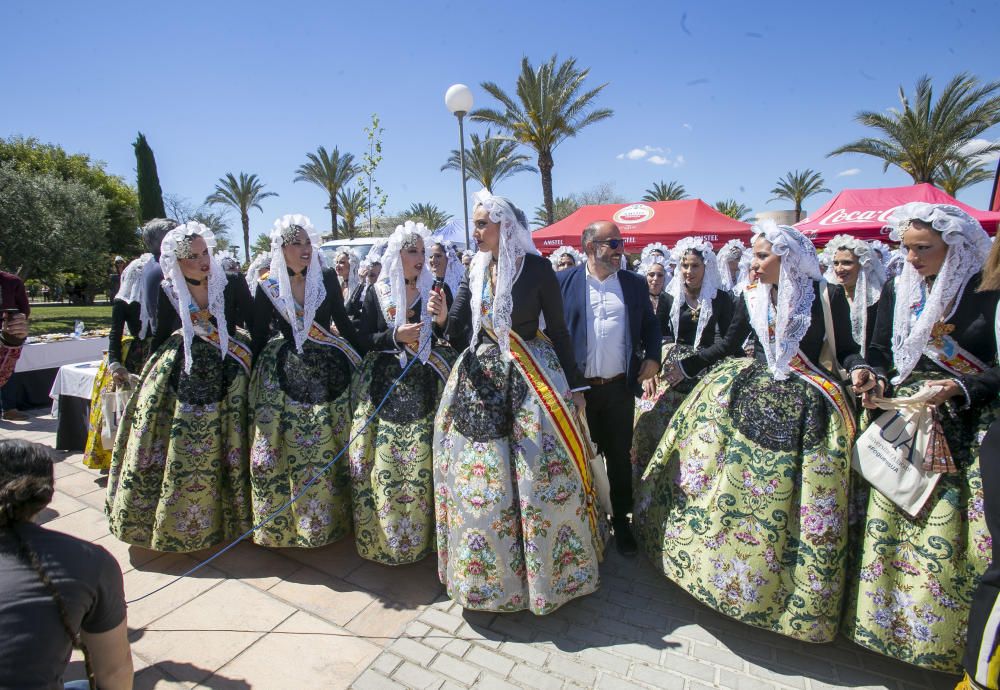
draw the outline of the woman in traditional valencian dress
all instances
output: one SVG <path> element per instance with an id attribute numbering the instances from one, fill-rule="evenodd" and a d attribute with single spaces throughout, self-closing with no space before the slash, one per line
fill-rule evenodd
<path id="1" fill-rule="evenodd" d="M 431 318 L 426 306 L 434 279 L 425 262 L 425 244 L 428 234 L 423 225 L 410 222 L 396 228 L 382 257 L 383 268 L 379 279 L 366 295 L 359 335 L 368 351 L 354 390 L 355 409 L 350 450 L 350 465 L 356 547 L 360 556 L 389 566 L 416 562 L 434 552 L 433 470 L 431 452 L 434 416 L 455 355 L 451 347 L 434 345 Z"/>
<path id="2" fill-rule="evenodd" d="M 112 306 L 112 318 L 107 355 L 97 371 L 91 397 L 91 407 L 89 417 L 89 430 L 85 446 L 83 460 L 84 465 L 93 469 L 108 470 L 110 466 L 112 449 L 104 447 L 101 438 L 104 421 L 102 395 L 128 383 L 129 375 L 139 375 L 150 352 L 151 330 L 150 323 L 152 315 L 145 313 L 143 293 L 144 285 L 142 278 L 146 264 L 153 259 L 152 253 L 145 253 L 128 264 L 121 275 L 121 284 Z"/>
<path id="3" fill-rule="evenodd" d="M 836 328 L 849 333 L 849 309 L 841 288 L 823 284 L 815 251 L 810 241 L 795 229 L 766 222 L 755 226 L 753 270 L 759 281 L 745 289 L 726 339 L 738 347 L 752 329 L 755 358 L 729 358 L 704 376 L 675 413 L 641 481 L 636 500 L 637 535 L 649 558 L 671 579 L 708 606 L 737 620 L 805 641 L 826 643 L 835 637 L 840 619 L 846 575 L 848 480 L 855 420 L 843 393 L 831 382 L 831 375 L 816 364 L 826 337 L 824 288 L 829 294 L 830 317 Z M 836 338 L 838 362 L 848 368 L 865 365 L 851 337 Z"/>
<path id="4" fill-rule="evenodd" d="M 428 263 L 435 280 L 441 282 L 441 287 L 445 294 L 448 307 L 452 304 L 454 298 L 465 275 L 465 270 L 457 253 L 454 243 L 446 241 L 436 241 L 432 240 L 429 245 Z"/>
<path id="5" fill-rule="evenodd" d="M 991 247 L 988 236 L 976 220 L 957 207 L 916 202 L 895 209 L 890 219 L 893 239 L 902 242 L 907 261 L 899 276 L 885 285 L 867 358 L 880 376 L 878 381 L 864 372 L 855 373 L 855 387 L 883 389 L 889 376 L 892 396 L 909 396 L 926 382 L 943 388 L 935 403 L 957 396 L 948 409 L 940 408 L 940 422 L 958 473 L 942 475 L 917 517 L 912 518 L 875 489 L 870 491 L 858 550 L 859 560 L 845 617 L 844 633 L 862 646 L 924 668 L 959 673 L 970 603 L 978 580 L 988 565 L 992 549 L 984 515 L 978 445 L 1000 408 L 995 395 L 976 395 L 975 377 L 996 364 L 994 325 L 998 292 L 978 292 L 983 263 Z"/>
<path id="6" fill-rule="evenodd" d="M 717 263 L 720 276 L 720 286 L 723 290 L 733 293 L 740 282 L 741 276 L 744 272 L 741 269 L 742 258 L 747 248 L 741 239 L 733 239 L 726 242 L 716 255 Z"/>
<path id="7" fill-rule="evenodd" d="M 341 246 L 336 249 L 334 255 L 334 267 L 337 275 L 340 281 L 342 294 L 342 302 L 346 303 L 359 284 L 359 260 L 356 254 L 348 246 Z"/>
<path id="8" fill-rule="evenodd" d="M 741 355 L 737 342 L 734 347 L 724 339 L 732 320 L 733 310 L 732 295 L 721 289 L 719 271 L 711 242 L 694 237 L 682 239 L 674 248 L 672 257 L 679 269 L 660 303 L 666 303 L 668 316 L 664 338 L 674 344 L 665 347 L 660 375 L 643 382 L 644 395 L 637 402 L 633 438 L 633 470 L 637 479 L 643 473 L 659 443 L 674 411 L 692 389 L 700 376 L 724 357 Z M 646 261 L 653 262 L 647 270 L 647 282 L 651 273 L 662 268 L 662 259 L 652 254 Z"/>
<path id="9" fill-rule="evenodd" d="M 557 248 L 549 257 L 553 269 L 557 272 L 574 268 L 579 263 L 585 259 L 580 252 L 569 246 L 564 245 Z"/>
<path id="10" fill-rule="evenodd" d="M 349 443 L 352 411 L 350 391 L 353 376 L 361 362 L 356 333 L 346 313 L 337 276 L 332 269 L 322 269 L 319 260 L 319 237 L 306 216 L 288 214 L 275 222 L 271 235 L 271 259 L 269 271 L 259 278 L 255 287 L 252 345 L 254 368 L 249 390 L 250 442 L 250 469 L 254 522 L 259 523 L 301 493 L 287 510 L 253 533 L 254 543 L 278 547 L 316 547 L 338 540 L 351 532 L 351 497 L 347 454 L 324 472 L 320 471 Z M 305 485 L 316 476 L 321 477 L 306 490 Z M 341 336 L 330 332 L 334 322 Z"/>
<path id="11" fill-rule="evenodd" d="M 851 309 L 851 333 L 864 355 L 874 330 L 879 298 L 886 278 L 883 264 L 879 256 L 867 242 L 843 234 L 834 236 L 827 244 L 823 252 L 828 268 L 824 276 L 828 282 L 838 284 L 843 287 Z"/>
<path id="12" fill-rule="evenodd" d="M 569 391 L 586 383 L 576 366 L 557 281 L 550 264 L 534 249 L 523 213 L 507 199 L 478 192 L 473 216 L 479 252 L 447 318 L 447 338 L 463 351 L 446 388 L 436 420 L 434 442 L 438 561 L 439 576 L 450 597 L 466 608 L 493 611 L 528 610 L 547 615 L 571 599 L 593 592 L 599 584 L 598 566 L 603 554 L 606 525 L 595 500 L 576 416 L 583 394 Z M 442 300 L 435 298 L 431 304 L 438 325 L 446 323 Z"/>
<path id="13" fill-rule="evenodd" d="M 159 299 L 152 355 L 145 365 L 137 391 L 130 400 L 118 430 L 108 484 L 107 511 L 111 532 L 123 541 L 159 551 L 188 552 L 216 545 L 238 537 L 251 527 L 247 434 L 247 391 L 252 360 L 248 336 L 236 327 L 245 325 L 251 314 L 250 298 L 243 275 L 227 276 L 212 255 L 216 238 L 206 226 L 192 222 L 171 230 L 163 239 L 160 263 L 165 277 Z"/>

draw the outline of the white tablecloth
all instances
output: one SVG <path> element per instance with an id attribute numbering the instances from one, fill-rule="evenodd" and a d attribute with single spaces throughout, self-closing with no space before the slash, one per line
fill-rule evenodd
<path id="1" fill-rule="evenodd" d="M 86 399 L 90 399 L 97 372 L 102 360 L 93 361 L 61 366 L 58 371 L 51 390 L 48 396 L 53 400 L 52 415 L 58 418 L 58 402 L 61 395 L 73 396 Z"/>
<path id="2" fill-rule="evenodd" d="M 78 340 L 73 339 L 48 343 L 33 343 L 24 345 L 15 367 L 15 373 L 55 368 L 65 365 L 101 359 L 108 346 L 109 341 L 107 337 L 100 338 L 86 338 Z"/>

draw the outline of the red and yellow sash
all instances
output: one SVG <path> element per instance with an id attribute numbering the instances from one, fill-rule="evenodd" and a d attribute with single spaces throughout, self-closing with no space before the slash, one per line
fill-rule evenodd
<path id="1" fill-rule="evenodd" d="M 360 366 L 362 359 L 351 343 L 341 336 L 334 334 L 314 321 L 311 325 L 306 337 L 311 341 L 318 344 L 333 347 L 345 355 L 355 368 Z M 288 322 L 288 315 L 283 311 L 283 306 L 279 300 L 280 288 L 277 280 L 271 279 L 269 273 L 265 273 L 258 281 L 277 312 Z M 301 322 L 304 316 L 303 310 L 296 306 L 296 317 Z M 297 325 L 289 323 L 295 330 Z"/>
<path id="2" fill-rule="evenodd" d="M 208 309 L 199 310 L 192 304 L 191 316 L 195 334 L 205 341 L 212 344 L 221 352 L 222 346 L 219 331 L 210 321 L 211 315 Z M 252 354 L 250 348 L 231 336 L 228 340 L 226 354 L 239 363 L 248 375 L 251 369 Z"/>
<path id="3" fill-rule="evenodd" d="M 587 503 L 586 507 L 593 535 L 598 535 L 597 497 L 592 478 L 585 449 L 586 442 L 569 410 L 563 397 L 554 387 L 545 369 L 537 362 L 521 337 L 511 329 L 509 336 L 511 354 L 515 363 L 531 389 L 540 402 L 542 407 L 558 434 L 559 438 L 579 472 L 585 493 Z M 495 341 L 495 334 L 491 329 L 486 330 Z M 543 337 L 540 332 L 538 337 Z"/>
<path id="4" fill-rule="evenodd" d="M 856 424 L 853 412 L 841 387 L 832 381 L 825 375 L 800 352 L 789 362 L 789 368 L 805 381 L 821 392 L 824 396 L 840 413 L 852 439 L 856 436 Z"/>
<path id="5" fill-rule="evenodd" d="M 932 330 L 923 354 L 951 375 L 956 376 L 982 374 L 988 367 L 975 356 L 966 350 L 953 338 L 949 335 L 954 329 L 953 325 L 940 322 L 933 326 Z"/>

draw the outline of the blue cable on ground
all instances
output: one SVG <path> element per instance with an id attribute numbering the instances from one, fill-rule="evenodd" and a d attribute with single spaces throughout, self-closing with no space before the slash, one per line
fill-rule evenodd
<path id="1" fill-rule="evenodd" d="M 307 491 L 348 449 L 354 441 L 368 426 L 387 401 L 397 385 L 406 374 L 417 358 L 411 355 L 408 362 L 400 374 L 393 382 L 383 398 L 358 432 L 351 437 L 347 443 L 333 459 L 324 466 L 293 496 L 284 504 L 262 521 L 251 528 L 231 543 L 208 558 L 200 562 L 186 572 L 157 588 L 137 598 L 125 602 L 129 605 L 141 601 L 161 591 L 194 573 L 231 549 L 248 537 L 254 532 L 270 522 L 287 509 Z"/>

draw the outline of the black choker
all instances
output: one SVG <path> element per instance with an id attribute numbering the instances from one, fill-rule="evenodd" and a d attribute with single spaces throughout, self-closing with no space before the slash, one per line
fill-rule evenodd
<path id="1" fill-rule="evenodd" d="M 288 273 L 289 277 L 294 277 L 297 275 L 305 276 L 308 269 L 308 265 L 302 269 L 301 273 L 298 274 L 290 268 L 287 268 Z"/>
<path id="2" fill-rule="evenodd" d="M 659 297 L 661 293 L 654 293 L 650 292 L 649 295 L 651 297 Z"/>
<path id="3" fill-rule="evenodd" d="M 198 280 L 192 279 L 186 276 L 185 275 L 185 280 L 188 284 L 196 286 L 200 286 L 206 284 L 207 280 L 206 279 Z"/>

